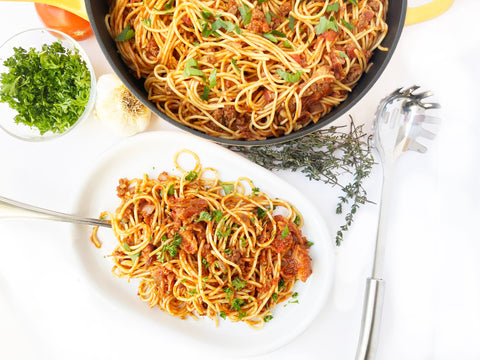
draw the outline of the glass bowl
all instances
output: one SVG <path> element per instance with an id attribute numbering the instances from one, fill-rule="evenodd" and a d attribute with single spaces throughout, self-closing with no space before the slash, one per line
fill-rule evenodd
<path id="1" fill-rule="evenodd" d="M 39 52 L 44 44 L 50 45 L 55 42 L 60 41 L 64 48 L 73 52 L 78 48 L 78 53 L 85 63 L 90 74 L 90 92 L 88 102 L 82 113 L 74 123 L 61 132 L 54 132 L 50 130 L 42 134 L 36 127 L 16 122 L 14 117 L 19 113 L 13 109 L 5 102 L 0 102 L 0 127 L 9 134 L 19 139 L 29 141 L 42 141 L 57 138 L 69 132 L 79 124 L 83 120 L 89 116 L 95 102 L 96 80 L 93 68 L 87 54 L 75 40 L 66 34 L 57 30 L 42 28 L 36 28 L 23 31 L 13 36 L 0 46 L 0 74 L 9 71 L 9 68 L 4 65 L 4 61 L 14 55 L 14 48 L 24 48 L 27 52 L 32 48 Z"/>

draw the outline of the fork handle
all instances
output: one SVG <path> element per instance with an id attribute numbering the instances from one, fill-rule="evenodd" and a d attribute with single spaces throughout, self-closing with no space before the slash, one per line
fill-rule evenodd
<path id="1" fill-rule="evenodd" d="M 372 278 L 368 278 L 366 282 L 366 286 L 362 321 L 360 338 L 357 349 L 356 360 L 371 360 L 375 359 L 377 351 L 383 306 L 385 282 L 381 279 Z"/>

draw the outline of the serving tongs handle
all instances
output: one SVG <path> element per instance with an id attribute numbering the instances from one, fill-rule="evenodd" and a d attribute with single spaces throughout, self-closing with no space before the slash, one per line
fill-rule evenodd
<path id="1" fill-rule="evenodd" d="M 380 333 L 380 328 L 383 306 L 384 293 L 385 283 L 382 279 L 368 278 L 366 282 L 366 286 L 364 304 L 364 309 L 361 326 L 361 332 L 356 355 L 356 360 L 371 360 L 375 359 L 378 345 L 378 340 Z"/>
<path id="2" fill-rule="evenodd" d="M 51 220 L 96 226 L 111 227 L 110 221 L 92 218 L 82 217 L 50 210 L 19 202 L 11 199 L 0 196 L 0 208 L 8 210 L 8 216 L 26 216 L 33 217 L 38 219 Z"/>

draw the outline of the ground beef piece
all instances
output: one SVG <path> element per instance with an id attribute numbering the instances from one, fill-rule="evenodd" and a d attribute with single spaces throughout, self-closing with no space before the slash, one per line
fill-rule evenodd
<path id="1" fill-rule="evenodd" d="M 290 1 L 286 1 L 288 2 L 283 3 L 280 7 L 278 11 L 278 15 L 281 17 L 287 17 L 287 16 L 290 12 L 292 8 L 292 5 Z"/>
<path id="2" fill-rule="evenodd" d="M 151 59 L 156 59 L 159 53 L 159 47 L 156 42 L 154 38 L 152 36 L 149 41 L 145 50 L 146 52 L 147 57 Z"/>
<path id="3" fill-rule="evenodd" d="M 123 178 L 119 180 L 119 184 L 117 187 L 117 195 L 119 198 L 123 198 L 126 194 L 128 192 L 128 188 L 129 180 L 125 178 Z"/>
<path id="4" fill-rule="evenodd" d="M 264 12 L 256 8 L 255 7 L 252 11 L 252 18 L 250 23 L 245 26 L 245 28 L 249 30 L 258 34 L 261 34 L 270 31 L 271 29 L 267 21 Z"/>
<path id="5" fill-rule="evenodd" d="M 331 60 L 334 72 L 334 75 L 337 80 L 342 80 L 346 75 L 343 66 L 345 63 L 345 59 L 341 58 L 338 52 L 334 50 L 330 51 L 329 56 Z"/>
<path id="6" fill-rule="evenodd" d="M 238 6 L 235 0 L 229 0 L 227 4 L 227 12 L 236 16 L 240 15 L 239 14 L 238 10 Z"/>

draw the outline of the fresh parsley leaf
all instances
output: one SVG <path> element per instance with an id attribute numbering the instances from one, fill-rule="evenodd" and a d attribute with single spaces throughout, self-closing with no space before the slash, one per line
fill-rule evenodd
<path id="1" fill-rule="evenodd" d="M 238 291 L 239 290 L 243 289 L 246 285 L 246 281 L 244 280 L 240 280 L 239 278 L 235 278 L 232 282 L 233 287 Z"/>
<path id="2" fill-rule="evenodd" d="M 176 0 L 169 0 L 164 6 L 165 9 L 167 10 L 171 10 L 174 2 Z"/>
<path id="3" fill-rule="evenodd" d="M 288 225 L 285 225 L 285 227 L 281 234 L 281 239 L 285 239 L 289 234 L 289 232 Z"/>
<path id="4" fill-rule="evenodd" d="M 134 262 L 138 259 L 139 255 L 139 252 L 136 253 L 131 255 L 130 256 L 130 257 L 132 261 L 133 262 Z M 124 249 L 129 252 L 131 252 L 132 251 L 128 244 L 126 243 L 128 242 L 124 242 L 123 245 Z"/>
<path id="5" fill-rule="evenodd" d="M 275 43 L 279 42 L 278 41 L 278 40 L 276 37 L 276 36 L 284 38 L 287 36 L 285 34 L 277 30 L 272 30 L 268 32 L 262 34 L 262 36 L 271 41 Z"/>
<path id="6" fill-rule="evenodd" d="M 271 315 L 266 315 L 263 320 L 264 320 L 265 324 L 266 323 L 272 320 L 273 318 L 273 316 Z"/>
<path id="7" fill-rule="evenodd" d="M 281 278 L 278 284 L 278 289 L 281 290 L 285 289 L 286 288 L 285 281 L 283 278 Z"/>
<path id="8" fill-rule="evenodd" d="M 233 190 L 234 188 L 234 184 L 228 184 L 221 182 L 221 185 L 225 193 L 225 195 L 226 195 L 230 194 Z"/>
<path id="9" fill-rule="evenodd" d="M 184 77 L 197 76 L 204 78 L 205 76 L 204 72 L 202 70 L 198 69 L 198 62 L 195 58 L 191 58 L 187 60 L 186 65 L 184 69 L 183 74 Z"/>
<path id="10" fill-rule="evenodd" d="M 356 0 L 348 0 L 349 2 L 356 6 L 358 6 L 358 4 Z"/>
<path id="11" fill-rule="evenodd" d="M 272 298 L 274 302 L 277 302 L 278 298 L 278 292 L 277 294 L 276 292 L 272 294 Z"/>
<path id="12" fill-rule="evenodd" d="M 295 30 L 295 19 L 290 13 L 289 18 L 289 27 L 292 32 L 296 31 Z"/>
<path id="13" fill-rule="evenodd" d="M 241 73 L 241 71 L 239 67 L 237 65 L 237 61 L 234 57 L 233 59 L 232 57 L 231 62 L 235 70 L 239 73 Z"/>
<path id="14" fill-rule="evenodd" d="M 354 26 L 346 21 L 346 20 L 342 18 L 341 20 L 343 25 L 349 30 L 352 31 L 354 30 Z"/>
<path id="15" fill-rule="evenodd" d="M 257 217 L 260 219 L 263 219 L 265 217 L 266 213 L 267 212 L 263 209 L 259 207 L 256 208 L 257 213 Z"/>
<path id="16" fill-rule="evenodd" d="M 292 298 L 297 298 L 298 296 L 298 292 L 295 292 L 292 294 Z"/>
<path id="17" fill-rule="evenodd" d="M 299 215 L 297 213 L 294 220 L 295 221 L 293 221 L 295 225 L 299 226 L 300 224 L 301 219 Z"/>
<path id="18" fill-rule="evenodd" d="M 175 192 L 175 189 L 173 183 L 172 186 L 171 184 L 167 190 L 167 195 L 169 196 L 173 196 Z"/>
<path id="19" fill-rule="evenodd" d="M 228 299 L 230 299 L 234 294 L 234 292 L 232 288 L 228 287 L 223 289 L 225 293 L 226 294 Z"/>
<path id="20" fill-rule="evenodd" d="M 217 236 L 218 237 L 228 237 L 230 235 L 231 231 L 231 230 L 230 226 L 227 226 L 226 230 L 222 232 L 223 231 L 217 230 L 216 234 Z"/>
<path id="21" fill-rule="evenodd" d="M 232 250 L 227 248 L 223 251 L 228 255 L 230 255 L 232 252 Z"/>
<path id="22" fill-rule="evenodd" d="M 273 14 L 271 11 L 268 11 L 265 15 L 266 20 L 269 26 L 270 24 L 271 26 L 271 22 Z"/>
<path id="23" fill-rule="evenodd" d="M 216 223 L 219 223 L 223 216 L 223 212 L 219 210 L 215 210 L 212 212 L 212 216 Z"/>
<path id="24" fill-rule="evenodd" d="M 241 311 L 241 307 L 244 305 L 244 301 L 241 299 L 233 299 L 232 301 L 231 308 L 237 311 Z"/>
<path id="25" fill-rule="evenodd" d="M 247 5 L 243 4 L 243 6 L 237 8 L 243 20 L 244 25 L 248 25 L 251 21 L 252 16 L 252 12 L 250 8 Z"/>
<path id="26" fill-rule="evenodd" d="M 196 179 L 198 175 L 198 173 L 194 171 L 191 171 L 186 175 L 185 180 L 190 181 L 192 181 Z"/>
<path id="27" fill-rule="evenodd" d="M 315 27 L 316 33 L 317 35 L 325 33 L 328 30 L 332 30 L 336 32 L 338 32 L 338 24 L 335 19 L 336 18 L 331 17 L 328 19 L 324 16 L 323 15 L 320 19 L 319 23 Z"/>
<path id="28" fill-rule="evenodd" d="M 202 264 L 206 267 L 204 268 L 208 268 L 210 265 L 206 259 L 207 258 L 202 258 Z"/>
<path id="29" fill-rule="evenodd" d="M 127 24 L 127 25 L 124 29 L 115 39 L 115 41 L 120 42 L 128 41 L 129 40 L 133 38 L 135 34 L 134 30 L 131 28 L 130 24 Z"/>
<path id="30" fill-rule="evenodd" d="M 308 241 L 307 240 L 306 245 L 311 246 L 315 245 L 314 244 L 312 241 Z"/>
<path id="31" fill-rule="evenodd" d="M 240 311 L 238 315 L 238 319 L 240 320 L 246 316 L 247 314 L 246 312 L 242 312 Z"/>
<path id="32" fill-rule="evenodd" d="M 220 311 L 219 316 L 225 320 L 226 319 L 226 315 L 225 311 Z"/>
<path id="33" fill-rule="evenodd" d="M 344 52 L 340 51 L 339 52 L 340 58 L 346 58 L 347 56 Z"/>
<path id="34" fill-rule="evenodd" d="M 198 219 L 195 220 L 195 222 L 206 221 L 211 221 L 213 218 L 212 214 L 211 214 L 206 211 L 201 211 L 201 212 Z"/>
<path id="35" fill-rule="evenodd" d="M 326 12 L 332 12 L 330 11 L 337 12 L 339 11 L 339 3 L 338 1 L 334 3 L 327 6 Z"/>
<path id="36" fill-rule="evenodd" d="M 289 73 L 285 71 L 278 69 L 277 72 L 280 77 L 284 80 L 291 83 L 295 83 L 299 81 L 303 72 L 300 70 L 299 70 L 294 74 Z"/>
<path id="37" fill-rule="evenodd" d="M 197 290 L 195 289 L 193 289 L 187 292 L 189 293 L 187 294 L 191 295 L 192 295 L 192 296 L 197 294 Z"/>
<path id="38" fill-rule="evenodd" d="M 13 55 L 4 60 L 3 64 L 5 68 L 0 76 L 0 101 L 8 104 L 11 109 L 16 110 L 15 123 L 21 123 L 33 128 L 37 128 L 42 135 L 47 132 L 60 133 L 64 132 L 76 122 L 83 112 L 90 96 L 91 78 L 86 63 L 79 54 L 77 49 L 71 50 L 64 47 L 60 42 L 56 41 L 50 44 L 44 44 L 40 51 L 31 47 L 28 51 L 21 47 L 15 47 Z"/>
<path id="39" fill-rule="evenodd" d="M 286 40 L 283 42 L 283 46 L 287 48 L 293 49 L 293 46 L 288 42 L 290 41 Z"/>
<path id="40" fill-rule="evenodd" d="M 145 18 L 147 19 L 142 19 L 141 21 L 145 26 L 150 27 L 151 27 L 151 19 L 149 18 Z"/>

